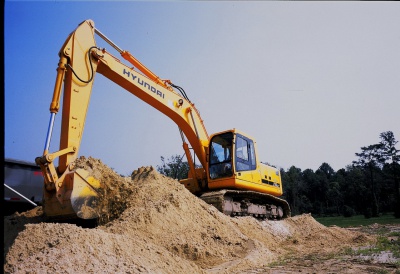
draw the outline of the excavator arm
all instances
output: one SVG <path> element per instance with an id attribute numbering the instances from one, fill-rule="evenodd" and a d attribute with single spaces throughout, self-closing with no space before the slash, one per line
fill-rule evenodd
<path id="1" fill-rule="evenodd" d="M 75 168 L 72 163 L 77 158 L 81 142 L 94 79 L 97 73 L 101 74 L 173 120 L 178 126 L 181 133 L 183 144 L 190 168 L 189 176 L 199 189 L 206 178 L 206 172 L 207 166 L 206 155 L 209 142 L 209 138 L 201 118 L 194 104 L 190 102 L 185 93 L 181 94 L 175 91 L 173 87 L 180 89 L 168 80 L 162 80 L 142 64 L 127 51 L 122 50 L 104 35 L 94 27 L 94 21 L 86 20 L 79 25 L 69 36 L 59 52 L 60 59 L 57 70 L 57 76 L 50 108 L 50 120 L 43 155 L 36 158 L 36 162 L 41 168 L 45 181 L 44 206 L 45 212 L 49 217 L 62 218 L 76 215 L 81 218 L 86 219 L 98 218 L 98 214 L 95 208 L 102 184 L 84 170 Z M 60 143 L 59 151 L 50 154 L 49 148 L 54 125 L 55 117 L 59 110 L 61 97 L 63 98 Z M 119 52 L 132 66 L 128 66 L 104 49 L 100 49 L 96 46 L 95 33 Z M 200 170 L 195 168 L 185 136 L 202 166 Z M 57 168 L 54 161 L 59 158 Z"/>

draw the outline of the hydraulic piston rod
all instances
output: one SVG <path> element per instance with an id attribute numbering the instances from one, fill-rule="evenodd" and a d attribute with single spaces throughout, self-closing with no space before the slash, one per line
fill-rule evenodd
<path id="1" fill-rule="evenodd" d="M 55 117 L 56 113 L 51 113 L 46 138 L 44 150 L 44 153 L 42 154 L 46 155 L 49 150 L 49 148 L 51 140 L 53 130 L 54 126 Z"/>

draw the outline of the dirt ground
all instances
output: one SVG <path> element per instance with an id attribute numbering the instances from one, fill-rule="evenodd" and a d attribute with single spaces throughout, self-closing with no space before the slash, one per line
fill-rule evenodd
<path id="1" fill-rule="evenodd" d="M 345 249 L 367 247 L 375 244 L 376 238 L 371 231 L 356 229 L 345 229 L 337 227 L 325 227 L 308 214 L 293 217 L 280 221 L 259 221 L 249 217 L 241 217 L 233 218 L 226 216 L 193 195 L 178 182 L 160 174 L 151 167 L 141 168 L 133 172 L 131 177 L 122 177 L 97 159 L 82 157 L 76 161 L 78 167 L 87 169 L 106 185 L 106 199 L 99 224 L 95 227 L 88 227 L 67 223 L 56 223 L 46 218 L 41 207 L 4 217 L 4 273 L 171 273 L 176 274 L 199 273 L 376 273 L 400 273 L 398 260 L 388 253 L 366 258 L 346 255 Z M 377 224 L 370 229 L 381 228 Z M 400 227 L 391 227 L 398 231 Z"/>

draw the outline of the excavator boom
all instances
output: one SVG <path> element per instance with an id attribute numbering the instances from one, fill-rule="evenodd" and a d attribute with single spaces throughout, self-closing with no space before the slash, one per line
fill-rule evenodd
<path id="1" fill-rule="evenodd" d="M 155 108 L 173 120 L 186 137 L 202 165 L 206 167 L 206 152 L 209 138 L 201 118 L 193 103 L 172 89 L 172 82 L 162 80 L 142 64 L 128 52 L 120 49 L 99 31 L 95 29 L 93 20 L 85 20 L 68 37 L 59 52 L 60 59 L 57 70 L 56 82 L 50 107 L 50 120 L 43 155 L 36 158 L 36 163 L 40 166 L 45 179 L 45 192 L 44 199 L 45 211 L 49 216 L 60 217 L 77 215 L 81 218 L 98 218 L 95 208 L 102 184 L 82 170 L 76 170 L 72 163 L 77 158 L 83 134 L 93 83 L 96 73 L 99 73 Z M 55 114 L 59 112 L 61 96 L 63 100 L 60 148 L 57 152 L 49 153 L 49 149 Z M 119 51 L 122 57 L 131 63 L 133 67 L 127 66 L 104 49 L 100 49 L 96 46 L 95 33 Z M 192 175 L 205 177 L 204 175 L 191 171 Z M 54 163 L 58 157 L 59 159 L 57 168 Z M 184 147 L 188 148 L 184 138 Z"/>

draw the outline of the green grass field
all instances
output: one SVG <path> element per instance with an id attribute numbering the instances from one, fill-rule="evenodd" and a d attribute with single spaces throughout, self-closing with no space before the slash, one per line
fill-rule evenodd
<path id="1" fill-rule="evenodd" d="M 348 227 L 352 227 L 365 226 L 377 223 L 378 224 L 400 224 L 400 218 L 396 218 L 391 214 L 386 214 L 379 217 L 366 218 L 362 215 L 358 215 L 351 217 L 345 217 L 341 216 L 337 217 L 314 217 L 318 222 L 326 226 L 330 226 L 334 225 L 345 228 Z"/>

